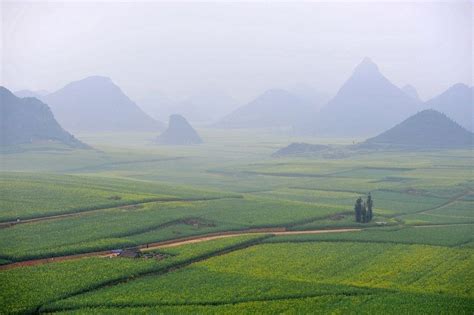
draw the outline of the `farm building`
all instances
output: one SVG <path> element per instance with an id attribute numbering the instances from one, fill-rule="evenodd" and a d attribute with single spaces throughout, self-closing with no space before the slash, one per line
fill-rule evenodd
<path id="1" fill-rule="evenodd" d="M 133 258 L 137 258 L 141 256 L 141 252 L 137 249 L 123 249 L 118 255 L 118 257 Z"/>

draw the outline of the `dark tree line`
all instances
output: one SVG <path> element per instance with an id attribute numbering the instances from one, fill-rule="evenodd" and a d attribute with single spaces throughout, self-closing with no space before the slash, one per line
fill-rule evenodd
<path id="1" fill-rule="evenodd" d="M 373 200 L 371 194 L 369 193 L 365 202 L 364 202 L 362 198 L 360 197 L 357 199 L 354 207 L 355 215 L 356 222 L 365 223 L 367 223 L 371 221 L 373 217 Z"/>

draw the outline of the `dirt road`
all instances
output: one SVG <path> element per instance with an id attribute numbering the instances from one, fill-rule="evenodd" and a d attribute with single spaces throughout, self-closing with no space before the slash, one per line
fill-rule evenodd
<path id="1" fill-rule="evenodd" d="M 336 233 L 351 232 L 359 231 L 362 229 L 338 229 L 318 230 L 296 231 L 287 231 L 284 229 L 274 229 L 276 230 L 258 231 L 254 231 L 232 232 L 228 234 L 221 234 L 217 235 L 203 236 L 191 239 L 179 240 L 166 244 L 149 244 L 148 248 L 143 248 L 140 250 L 144 251 L 162 248 L 166 248 L 179 246 L 183 245 L 203 242 L 218 239 L 231 237 L 235 237 L 244 235 L 259 234 L 284 235 L 314 234 L 332 233 Z"/>
<path id="2" fill-rule="evenodd" d="M 361 231 L 362 229 L 349 228 L 318 230 L 296 231 L 288 231 L 284 228 L 276 227 L 278 228 L 271 228 L 253 229 L 238 231 L 227 231 L 208 234 L 158 242 L 139 245 L 137 248 L 144 252 L 156 249 L 172 247 L 208 241 L 222 238 L 242 236 L 243 235 L 268 234 L 275 235 L 288 235 L 311 234 L 336 233 L 352 232 Z M 102 251 L 56 257 L 30 260 L 12 263 L 0 266 L 0 270 L 4 270 L 26 266 L 30 266 L 76 259 L 87 257 L 109 257 L 116 256 L 115 252 L 111 250 Z"/>

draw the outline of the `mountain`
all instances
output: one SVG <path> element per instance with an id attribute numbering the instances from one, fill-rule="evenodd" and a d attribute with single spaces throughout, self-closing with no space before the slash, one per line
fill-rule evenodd
<path id="1" fill-rule="evenodd" d="M 309 102 L 287 91 L 280 89 L 273 89 L 267 91 L 249 103 L 237 109 L 225 117 L 216 124 L 216 127 L 225 128 L 278 128 L 295 126 L 305 120 L 308 116 L 316 113 L 315 107 Z"/>
<path id="2" fill-rule="evenodd" d="M 183 116 L 174 114 L 170 116 L 168 127 L 157 139 L 157 143 L 167 145 L 187 145 L 198 144 L 202 143 L 202 139 L 200 137 L 191 125 L 187 121 Z"/>
<path id="3" fill-rule="evenodd" d="M 404 86 L 401 89 L 403 92 L 418 102 L 421 102 L 417 91 L 416 88 L 411 85 L 408 84 Z"/>
<path id="4" fill-rule="evenodd" d="M 42 97 L 42 100 L 49 104 L 55 116 L 62 125 L 69 130 L 84 131 L 153 131 L 160 130 L 164 127 L 162 123 L 156 121 L 143 112 L 137 105 L 126 96 L 118 86 L 113 83 L 110 78 L 98 76 L 92 76 L 81 80 L 70 83 L 61 89 L 51 94 Z"/>
<path id="5" fill-rule="evenodd" d="M 410 117 L 399 124 L 375 137 L 366 140 L 363 144 L 368 145 L 383 145 L 397 147 L 432 147 L 441 148 L 458 147 L 473 146 L 474 134 L 460 126 L 460 125 L 453 121 L 444 114 L 432 109 L 426 109 Z"/>
<path id="6" fill-rule="evenodd" d="M 237 101 L 222 91 L 214 90 L 208 90 L 206 91 L 201 91 L 189 97 L 185 100 L 178 102 L 174 113 L 182 114 L 191 121 L 205 123 L 214 123 L 237 108 Z"/>
<path id="7" fill-rule="evenodd" d="M 173 100 L 157 93 L 155 93 L 145 98 L 141 99 L 138 103 L 143 109 L 153 117 L 167 117 L 173 114 L 179 114 L 185 116 L 190 122 L 205 123 L 214 123 L 236 108 L 237 104 L 235 100 L 224 92 L 217 90 L 205 90 L 194 94 L 183 100 Z"/>
<path id="8" fill-rule="evenodd" d="M 138 100 L 137 103 L 142 110 L 150 116 L 155 119 L 160 119 L 163 117 L 168 117 L 175 112 L 173 110 L 177 105 L 175 101 L 163 95 L 159 91 L 155 91 L 145 97 Z"/>
<path id="9" fill-rule="evenodd" d="M 474 88 L 461 83 L 457 83 L 441 94 L 426 102 L 426 107 L 435 109 L 445 114 L 470 131 L 474 131 Z"/>
<path id="10" fill-rule="evenodd" d="M 297 96 L 312 105 L 317 112 L 329 101 L 330 97 L 328 94 L 320 92 L 319 90 L 315 88 L 305 84 L 299 84 L 289 87 L 288 90 L 289 92 Z"/>
<path id="11" fill-rule="evenodd" d="M 45 90 L 41 90 L 35 91 L 29 90 L 23 89 L 25 90 L 21 90 L 14 92 L 15 95 L 21 98 L 26 97 L 35 97 L 39 99 L 44 96 L 48 94 L 49 94 L 49 92 Z"/>
<path id="12" fill-rule="evenodd" d="M 359 136 L 376 134 L 386 129 L 419 110 L 420 104 L 411 97 L 407 95 L 399 88 L 393 84 L 381 74 L 376 64 L 366 57 L 355 69 L 352 75 L 343 85 L 338 92 L 319 113 L 313 123 L 313 133 L 319 135 L 342 136 Z"/>
<path id="13" fill-rule="evenodd" d="M 61 127 L 55 119 L 49 107 L 38 99 L 30 97 L 20 98 L 16 96 L 4 87 L 0 87 L 0 109 L 1 113 L 0 126 L 1 134 L 0 141 L 1 146 L 31 143 L 39 141 L 56 141 L 73 147 L 82 148 L 88 148 L 88 146 L 79 141 Z"/>

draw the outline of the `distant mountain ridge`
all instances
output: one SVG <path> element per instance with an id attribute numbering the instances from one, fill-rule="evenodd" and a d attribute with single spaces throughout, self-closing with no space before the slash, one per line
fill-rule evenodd
<path id="1" fill-rule="evenodd" d="M 173 114 L 180 114 L 187 118 L 189 121 L 204 124 L 214 123 L 229 113 L 237 107 L 236 101 L 224 92 L 217 90 L 205 90 L 194 94 L 182 100 L 173 100 L 156 93 L 141 99 L 138 103 L 145 111 L 155 118 L 168 117 Z"/>
<path id="2" fill-rule="evenodd" d="M 203 142 L 201 138 L 195 130 L 187 121 L 183 116 L 175 114 L 170 116 L 168 127 L 162 134 L 158 136 L 156 141 L 158 144 L 171 145 L 188 145 L 199 144 Z"/>
<path id="3" fill-rule="evenodd" d="M 408 84 L 404 86 L 400 89 L 406 94 L 414 99 L 419 102 L 421 102 L 421 100 L 416 89 L 411 85 Z"/>
<path id="4" fill-rule="evenodd" d="M 463 83 L 458 83 L 447 89 L 446 91 L 426 102 L 424 107 L 435 109 L 445 114 L 465 128 L 471 131 L 474 131 L 474 87 L 469 87 Z"/>
<path id="5" fill-rule="evenodd" d="M 92 76 L 81 80 L 72 82 L 55 92 L 41 98 L 48 104 L 49 104 L 55 116 L 62 125 L 69 130 L 82 131 L 155 131 L 162 130 L 164 125 L 145 114 L 133 101 L 128 98 L 118 86 L 113 83 L 110 78 L 98 76 Z"/>
<path id="6" fill-rule="evenodd" d="M 35 91 L 29 90 L 24 89 L 24 90 L 15 91 L 13 94 L 21 98 L 28 97 L 35 97 L 39 99 L 44 96 L 48 94 L 49 94 L 49 92 L 45 90 L 39 90 Z"/>
<path id="7" fill-rule="evenodd" d="M 0 111 L 1 113 L 0 126 L 1 135 L 0 140 L 0 145 L 4 146 L 33 143 L 40 141 L 53 141 L 62 143 L 75 148 L 88 148 L 88 146 L 78 140 L 59 125 L 48 106 L 36 98 L 30 97 L 20 98 L 16 96 L 6 88 L 0 86 Z"/>
<path id="8" fill-rule="evenodd" d="M 432 109 L 428 109 L 419 112 L 386 131 L 375 137 L 366 140 L 363 144 L 396 146 L 421 148 L 424 147 L 447 148 L 473 146 L 474 134 L 459 125 L 444 114 Z"/>
<path id="9" fill-rule="evenodd" d="M 364 136 L 376 134 L 390 127 L 420 109 L 421 104 L 392 83 L 381 74 L 377 65 L 370 58 L 365 58 L 355 69 L 350 77 L 343 85 L 338 92 L 316 116 L 311 122 L 312 133 L 317 135 L 330 136 Z"/>
<path id="10" fill-rule="evenodd" d="M 316 112 L 314 105 L 300 97 L 285 90 L 279 89 L 273 89 L 265 92 L 249 103 L 237 109 L 218 122 L 216 126 L 222 128 L 275 128 L 292 127 L 302 122 L 310 115 L 314 115 Z"/>
<path id="11" fill-rule="evenodd" d="M 323 93 L 316 88 L 305 84 L 297 84 L 290 87 L 286 90 L 310 104 L 315 109 L 313 110 L 318 111 L 330 100 L 331 96 L 327 93 Z"/>

